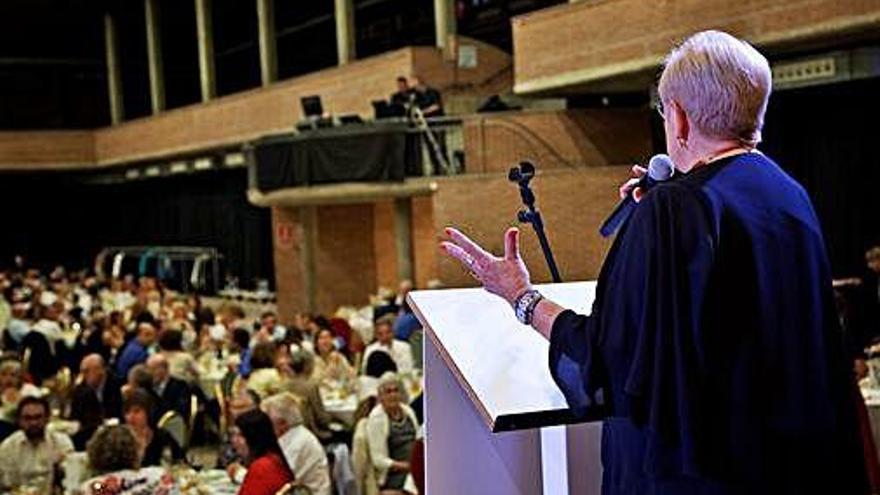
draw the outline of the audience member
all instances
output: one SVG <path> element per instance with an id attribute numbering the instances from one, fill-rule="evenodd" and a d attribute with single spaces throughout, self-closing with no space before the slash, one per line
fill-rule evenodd
<path id="1" fill-rule="evenodd" d="M 153 392 L 158 399 L 157 414 L 160 416 L 171 410 L 181 415 L 185 420 L 189 419 L 191 394 L 189 386 L 183 381 L 170 376 L 170 369 L 168 361 L 162 353 L 150 356 L 147 361 L 147 367 L 153 379 Z"/>
<path id="2" fill-rule="evenodd" d="M 344 384 L 352 383 L 356 376 L 356 372 L 343 354 L 336 349 L 336 342 L 333 333 L 330 329 L 320 329 L 316 335 L 314 367 L 312 378 L 319 383 L 326 381 Z"/>
<path id="3" fill-rule="evenodd" d="M 398 377 L 392 374 L 386 374 L 380 381 L 378 392 L 379 405 L 375 406 L 367 420 L 367 438 L 371 460 L 380 490 L 403 491 L 416 494 L 415 482 L 410 475 L 410 466 L 409 461 L 415 441 L 420 435 L 418 423 L 414 413 L 405 403 L 403 386 Z"/>
<path id="4" fill-rule="evenodd" d="M 136 337 L 128 342 L 123 348 L 121 353 L 116 362 L 116 370 L 117 376 L 123 377 L 127 377 L 129 369 L 137 364 L 145 362 L 149 356 L 149 349 L 155 343 L 156 337 L 156 330 L 153 323 L 143 322 L 138 324 Z"/>
<path id="5" fill-rule="evenodd" d="M 61 463 L 66 455 L 74 451 L 74 447 L 70 438 L 63 433 L 46 431 L 51 414 L 47 399 L 34 397 L 25 397 L 19 403 L 17 413 L 18 425 L 20 430 L 4 440 L 0 446 L 0 472 L 3 488 L 15 490 L 22 487 L 36 488 L 41 493 L 49 493 L 58 481 L 57 477 Z"/>
<path id="6" fill-rule="evenodd" d="M 324 443 L 330 441 L 333 435 L 330 429 L 331 417 L 325 407 L 317 384 L 311 377 L 314 365 L 314 355 L 307 351 L 301 350 L 293 353 L 291 359 L 292 377 L 284 381 L 284 389 L 300 399 L 305 425 L 311 431 Z"/>
<path id="7" fill-rule="evenodd" d="M 84 495 L 164 495 L 175 492 L 174 479 L 159 467 L 140 468 L 140 463 L 138 442 L 130 427 L 122 425 L 108 425 L 100 428 L 88 443 L 87 452 L 89 467 L 97 476 L 83 483 L 81 489 Z"/>
<path id="8" fill-rule="evenodd" d="M 168 362 L 170 375 L 189 384 L 193 384 L 197 382 L 199 375 L 198 365 L 193 355 L 189 352 L 184 351 L 183 344 L 183 333 L 175 329 L 170 329 L 162 332 L 158 340 L 158 345 L 160 350 L 160 354 L 164 356 Z"/>
<path id="9" fill-rule="evenodd" d="M 271 342 L 257 343 L 253 348 L 250 360 L 251 362 L 251 372 L 246 381 L 246 388 L 255 391 L 261 399 L 279 392 L 282 387 L 282 380 L 281 375 L 276 367 L 276 345 Z"/>
<path id="10" fill-rule="evenodd" d="M 104 360 L 99 354 L 91 354 L 83 358 L 80 367 L 81 382 L 73 389 L 71 405 L 71 418 L 79 422 L 80 426 L 79 431 L 73 436 L 74 444 L 78 450 L 82 450 L 88 440 L 105 419 L 121 417 L 122 398 L 121 393 L 121 384 L 107 371 Z"/>
<path id="11" fill-rule="evenodd" d="M 297 483 L 308 488 L 313 495 L 331 495 L 331 487 L 328 463 L 324 449 L 316 436 L 303 425 L 303 419 L 298 399 L 290 393 L 283 392 L 272 396 L 262 402 L 261 409 L 270 417 L 279 444 L 287 462 L 294 474 Z"/>
<path id="12" fill-rule="evenodd" d="M 184 460 L 184 453 L 180 445 L 165 431 L 156 427 L 157 416 L 155 410 L 155 399 L 147 390 L 137 389 L 131 392 L 126 399 L 123 406 L 125 423 L 131 428 L 138 442 L 138 451 L 141 466 L 159 466 L 165 459 L 175 462 Z"/>
<path id="13" fill-rule="evenodd" d="M 233 442 L 242 457 L 246 459 L 248 469 L 238 493 L 240 495 L 274 495 L 289 482 L 294 481 L 294 476 L 277 441 L 271 421 L 267 415 L 258 409 L 254 409 L 240 415 L 235 422 L 238 428 L 237 437 Z"/>
<path id="14" fill-rule="evenodd" d="M 404 374 L 412 372 L 413 368 L 413 356 L 411 346 L 406 342 L 394 339 L 393 326 L 394 320 L 393 316 L 387 315 L 376 321 L 374 333 L 375 341 L 366 348 L 364 356 L 364 370 L 366 370 L 366 365 L 372 353 L 377 352 L 385 352 L 389 354 L 395 362 L 398 372 Z"/>

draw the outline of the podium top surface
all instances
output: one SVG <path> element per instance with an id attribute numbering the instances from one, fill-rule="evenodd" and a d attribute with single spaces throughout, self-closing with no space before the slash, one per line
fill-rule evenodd
<path id="1" fill-rule="evenodd" d="M 479 288 L 469 289 L 452 289 L 410 292 L 408 298 L 411 306 L 422 323 L 429 338 L 485 420 L 492 431 L 505 431 L 563 424 L 573 421 L 564 397 L 550 375 L 548 360 L 549 342 L 535 330 L 518 322 L 511 308 L 504 300 Z M 589 314 L 595 294 L 596 283 L 592 281 L 541 285 L 535 286 L 544 296 L 565 307 L 582 314 Z"/>

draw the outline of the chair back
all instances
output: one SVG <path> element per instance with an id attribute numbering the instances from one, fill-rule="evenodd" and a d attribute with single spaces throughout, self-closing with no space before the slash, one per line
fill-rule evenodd
<path id="1" fill-rule="evenodd" d="M 196 422 L 199 412 L 199 402 L 198 397 L 194 394 L 190 394 L 190 416 L 188 422 L 188 428 L 187 447 L 191 442 L 193 433 L 195 430 Z"/>
<path id="2" fill-rule="evenodd" d="M 176 411 L 170 410 L 163 415 L 158 422 L 158 428 L 167 432 L 178 444 L 185 451 L 188 447 L 189 432 L 186 420 Z"/>
<path id="3" fill-rule="evenodd" d="M 223 386 L 220 382 L 214 385 L 214 392 L 219 408 L 219 432 L 222 436 L 226 434 L 228 427 L 228 405 Z"/>

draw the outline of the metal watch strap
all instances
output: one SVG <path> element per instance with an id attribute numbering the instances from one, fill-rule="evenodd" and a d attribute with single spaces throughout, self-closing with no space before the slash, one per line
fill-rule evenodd
<path id="1" fill-rule="evenodd" d="M 537 290 L 531 289 L 526 291 L 517 298 L 514 303 L 514 309 L 516 317 L 522 324 L 529 325 L 531 324 L 534 309 L 543 297 Z"/>

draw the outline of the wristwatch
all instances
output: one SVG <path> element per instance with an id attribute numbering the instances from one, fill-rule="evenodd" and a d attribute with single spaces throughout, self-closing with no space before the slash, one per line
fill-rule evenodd
<path id="1" fill-rule="evenodd" d="M 531 325 L 534 310 L 537 305 L 543 298 L 543 297 L 537 290 L 531 289 L 524 292 L 514 301 L 513 307 L 517 319 L 524 325 Z"/>

